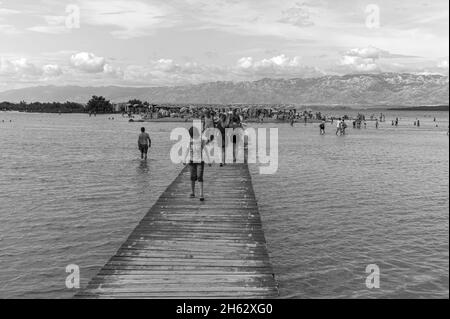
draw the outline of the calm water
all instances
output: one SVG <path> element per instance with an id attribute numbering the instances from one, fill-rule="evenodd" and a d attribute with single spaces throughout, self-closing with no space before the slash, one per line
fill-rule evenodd
<path id="1" fill-rule="evenodd" d="M 328 127 L 328 136 L 318 136 L 318 127 L 298 125 L 294 130 L 288 126 L 280 127 L 279 133 L 281 142 L 278 174 L 271 176 L 253 175 L 255 189 L 262 214 L 273 265 L 278 276 L 282 296 L 289 298 L 420 298 L 424 297 L 449 298 L 449 140 L 446 134 L 448 123 L 448 113 L 437 114 L 441 128 L 436 128 L 431 117 L 424 118 L 422 114 L 400 113 L 400 128 L 392 128 L 391 123 L 383 123 L 378 131 L 370 121 L 367 129 L 357 130 L 349 129 L 347 137 L 335 137 L 335 127 Z M 370 263 L 380 266 L 381 280 L 379 290 L 368 290 L 365 285 L 366 274 L 365 269 Z M 414 128 L 413 123 L 416 117 L 423 119 L 421 129 Z"/>
<path id="2" fill-rule="evenodd" d="M 265 231 L 282 296 L 287 298 L 342 297 L 449 297 L 449 276 L 449 190 L 449 140 L 447 136 L 448 114 L 401 113 L 401 127 L 395 129 L 384 123 L 377 132 L 370 121 L 367 130 L 349 130 L 349 136 L 339 138 L 333 135 L 334 126 L 328 128 L 328 136 L 319 136 L 317 125 L 279 126 L 280 144 L 279 172 L 272 176 L 262 176 L 252 167 L 255 188 L 264 222 Z M 141 125 L 128 123 L 119 117 L 113 122 L 105 116 L 21 114 L 0 113 L 0 298 L 62 298 L 71 297 L 74 293 L 65 289 L 65 266 L 73 263 L 81 266 L 82 284 L 86 283 L 115 252 L 163 191 L 177 175 L 181 167 L 167 160 L 170 148 L 169 133 L 177 124 L 147 124 L 154 143 L 150 162 L 146 164 L 137 159 L 137 131 Z M 374 291 L 365 288 L 365 266 L 375 263 L 381 268 L 381 289 Z M 411 125 L 416 117 L 422 118 L 422 126 L 419 130 Z M 440 127 L 435 129 L 431 116 L 437 115 Z"/>

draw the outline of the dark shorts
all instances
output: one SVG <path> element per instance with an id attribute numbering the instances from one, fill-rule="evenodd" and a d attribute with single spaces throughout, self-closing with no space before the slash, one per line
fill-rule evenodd
<path id="1" fill-rule="evenodd" d="M 143 144 L 139 145 L 139 150 L 143 153 L 147 154 L 148 152 L 149 146 L 147 145 L 141 145 Z"/>
<path id="2" fill-rule="evenodd" d="M 204 162 L 200 163 L 192 163 L 192 161 L 189 165 L 190 167 L 191 181 L 194 181 L 203 182 L 204 168 L 205 163 Z"/>

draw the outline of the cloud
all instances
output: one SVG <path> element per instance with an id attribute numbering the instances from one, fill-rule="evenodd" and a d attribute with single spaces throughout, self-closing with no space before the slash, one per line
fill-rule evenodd
<path id="1" fill-rule="evenodd" d="M 111 77 L 119 77 L 117 78 L 123 77 L 123 72 L 121 68 L 120 67 L 116 67 L 112 65 L 108 64 L 105 64 L 103 67 L 103 73 Z"/>
<path id="2" fill-rule="evenodd" d="M 163 3 L 157 4 L 150 4 L 140 1 L 116 1 L 99 0 L 95 1 L 91 0 L 81 0 L 82 17 L 82 24 L 85 23 L 95 26 L 111 26 L 116 28 L 110 33 L 117 38 L 126 39 L 144 36 L 153 33 L 155 28 L 172 26 L 177 17 L 168 6 Z"/>
<path id="3" fill-rule="evenodd" d="M 42 75 L 43 71 L 35 65 L 27 60 L 26 58 L 12 59 L 0 58 L 0 75 L 21 76 L 37 76 Z"/>
<path id="4" fill-rule="evenodd" d="M 352 49 L 346 52 L 341 59 L 340 64 L 342 66 L 348 67 L 351 71 L 364 72 L 374 72 L 380 70 L 377 62 L 383 55 L 389 55 L 389 52 L 370 46 L 366 48 L 358 48 Z"/>
<path id="5" fill-rule="evenodd" d="M 28 30 L 40 33 L 53 34 L 63 34 L 68 32 L 70 30 L 63 26 L 54 26 L 42 25 L 38 25 L 40 26 L 36 26 L 28 28 Z"/>
<path id="6" fill-rule="evenodd" d="M 0 24 L 0 32 L 1 34 L 10 35 L 16 35 L 21 33 L 15 26 L 7 24 Z"/>
<path id="7" fill-rule="evenodd" d="M 63 73 L 62 69 L 57 65 L 53 64 L 47 64 L 49 65 L 45 65 L 42 67 L 43 71 L 43 75 L 47 77 L 56 77 L 62 75 Z"/>
<path id="8" fill-rule="evenodd" d="M 448 74 L 448 60 L 427 59 L 419 57 L 392 53 L 372 46 L 362 48 L 355 48 L 347 51 L 341 56 L 338 67 L 333 70 L 340 74 L 357 73 L 392 72 L 396 73 L 433 74 Z"/>
<path id="9" fill-rule="evenodd" d="M 149 85 L 166 86 L 193 84 L 214 81 L 227 80 L 231 74 L 228 67 L 202 64 L 195 62 L 178 63 L 171 59 L 161 59 L 157 60 L 151 61 L 146 65 L 131 65 L 125 68 L 123 75 L 123 79 L 128 82 Z"/>
<path id="10" fill-rule="evenodd" d="M 300 57 L 294 57 L 290 58 L 285 55 L 280 55 L 270 58 L 258 60 L 251 57 L 244 57 L 238 60 L 235 65 L 229 66 L 207 64 L 203 64 L 195 62 L 177 63 L 172 59 L 163 59 L 155 60 L 144 66 L 133 65 L 127 67 L 124 71 L 124 81 L 138 84 L 153 85 L 179 85 L 194 84 L 206 82 L 223 81 L 239 81 L 256 80 L 266 77 L 283 78 L 306 77 L 320 76 L 324 74 L 319 70 L 315 68 L 302 65 Z"/>
<path id="11" fill-rule="evenodd" d="M 6 21 L 7 20 L 3 17 L 9 17 L 13 15 L 20 14 L 21 12 L 17 10 L 5 8 L 0 0 L 0 34 L 9 35 L 15 35 L 21 33 L 13 24 L 9 23 L 5 23 Z"/>
<path id="12" fill-rule="evenodd" d="M 20 11 L 12 9 L 4 8 L 1 1 L 0 2 L 0 16 L 4 16 L 16 14 L 22 13 Z"/>
<path id="13" fill-rule="evenodd" d="M 62 70 L 58 65 L 52 64 L 48 64 L 43 66 L 39 66 L 31 62 L 25 58 L 6 58 L 2 57 L 0 60 L 0 76 L 2 76 L 11 79 L 23 79 L 27 78 L 32 79 L 38 79 L 42 77 L 46 77 L 46 78 L 59 76 L 63 74 Z"/>
<path id="14" fill-rule="evenodd" d="M 373 72 L 378 70 L 378 66 L 375 60 L 376 59 L 368 58 L 367 59 L 354 56 L 344 55 L 341 60 L 341 65 L 350 67 L 353 71 L 364 72 Z"/>
<path id="15" fill-rule="evenodd" d="M 66 17 L 64 16 L 45 16 L 44 18 L 47 24 L 43 25 L 39 25 L 28 28 L 28 30 L 41 33 L 54 34 L 60 34 L 67 33 L 71 30 L 70 29 L 66 27 Z"/>
<path id="16" fill-rule="evenodd" d="M 449 67 L 449 61 L 447 60 L 442 60 L 444 61 L 440 61 L 437 66 L 438 68 L 443 69 L 447 69 L 448 71 Z"/>
<path id="17" fill-rule="evenodd" d="M 282 14 L 282 18 L 278 20 L 278 22 L 293 25 L 297 27 L 307 27 L 314 26 L 315 24 L 312 19 L 310 10 L 308 6 L 304 3 L 297 3 L 295 6 L 283 11 Z"/>
<path id="18" fill-rule="evenodd" d="M 377 48 L 372 46 L 370 46 L 366 48 L 358 48 L 349 50 L 346 54 L 346 56 L 356 57 L 358 58 L 367 59 L 371 59 L 375 60 L 380 58 L 383 54 L 388 54 L 388 52 Z"/>
<path id="19" fill-rule="evenodd" d="M 252 78 L 263 77 L 311 77 L 323 75 L 321 71 L 316 68 L 304 65 L 301 61 L 302 59 L 298 56 L 290 58 L 282 53 L 281 55 L 266 59 L 259 60 L 255 60 L 251 57 L 244 57 L 238 60 L 236 69 L 237 73 L 248 76 Z"/>
<path id="20" fill-rule="evenodd" d="M 106 64 L 106 59 L 102 57 L 98 57 L 91 53 L 85 52 L 81 52 L 71 56 L 70 61 L 71 65 L 75 68 L 84 72 L 91 73 L 99 73 L 104 72 L 104 68 Z"/>

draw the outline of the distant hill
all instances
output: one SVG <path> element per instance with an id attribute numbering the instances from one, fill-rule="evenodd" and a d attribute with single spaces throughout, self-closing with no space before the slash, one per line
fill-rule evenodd
<path id="1" fill-rule="evenodd" d="M 381 74 L 363 74 L 340 76 L 328 76 L 306 79 L 264 79 L 252 82 L 216 82 L 194 85 L 171 87 L 147 87 L 143 88 L 111 86 L 105 87 L 54 86 L 34 87 L 0 92 L 0 101 L 18 102 L 23 100 L 27 102 L 39 101 L 44 102 L 60 102 L 71 101 L 81 103 L 86 103 L 92 95 L 102 95 L 114 102 L 123 102 L 135 98 L 148 101 L 152 103 L 194 103 L 227 104 L 239 103 L 248 104 L 288 104 L 315 105 L 339 107 L 402 107 L 442 105 L 449 105 L 449 76 L 435 75 L 424 75 L 383 73 Z"/>
<path id="2" fill-rule="evenodd" d="M 449 111 L 449 105 L 440 105 L 436 106 L 424 106 L 412 107 L 408 107 L 398 108 L 400 107 L 395 108 L 391 108 L 388 110 L 399 111 L 397 110 L 416 111 Z"/>

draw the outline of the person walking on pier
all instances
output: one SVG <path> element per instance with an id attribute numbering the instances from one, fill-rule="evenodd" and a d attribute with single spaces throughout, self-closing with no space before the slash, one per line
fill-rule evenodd
<path id="1" fill-rule="evenodd" d="M 184 162 L 186 163 L 189 158 L 189 163 L 191 179 L 191 191 L 190 197 L 195 199 L 195 192 L 196 182 L 200 183 L 199 184 L 200 192 L 200 201 L 204 201 L 204 172 L 205 162 L 203 157 L 204 155 L 208 157 L 208 152 L 204 152 L 204 148 L 209 142 L 209 140 L 204 139 L 202 135 L 197 128 L 192 126 L 189 130 L 190 139 L 190 144 L 187 153 L 186 153 Z M 209 157 L 208 159 L 207 159 L 209 164 Z"/>
<path id="2" fill-rule="evenodd" d="M 221 113 L 219 119 L 217 126 L 217 128 L 220 132 L 221 134 L 221 140 L 222 146 L 221 144 L 222 152 L 222 160 L 220 164 L 222 168 L 225 164 L 226 144 L 226 128 L 228 128 L 230 119 L 225 113 Z"/>
<path id="3" fill-rule="evenodd" d="M 148 133 L 145 132 L 145 128 L 143 126 L 141 129 L 141 134 L 139 135 L 138 142 L 138 147 L 141 153 L 141 159 L 146 160 L 147 160 L 147 157 L 148 151 L 151 146 L 151 139 Z"/>

